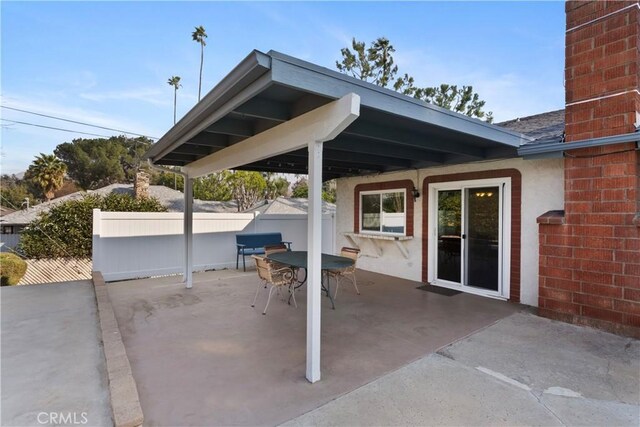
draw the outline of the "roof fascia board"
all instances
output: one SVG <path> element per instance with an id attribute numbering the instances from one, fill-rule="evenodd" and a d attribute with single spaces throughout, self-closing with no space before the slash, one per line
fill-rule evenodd
<path id="1" fill-rule="evenodd" d="M 155 144 L 146 153 L 144 157 L 153 159 L 160 158 L 173 149 L 198 133 L 203 129 L 233 109 L 227 109 L 230 103 L 235 107 L 241 104 L 237 102 L 239 98 L 245 101 L 268 86 L 270 82 L 269 71 L 271 67 L 271 58 L 255 49 L 229 73 L 199 102 Z M 224 114 L 220 112 L 224 109 Z"/>
<path id="2" fill-rule="evenodd" d="M 584 148 L 589 148 L 631 142 L 640 143 L 640 132 L 634 132 L 621 135 L 590 139 L 586 140 L 571 142 L 543 141 L 539 143 L 522 146 L 518 150 L 518 155 L 523 157 L 534 158 L 531 156 L 537 156 L 552 153 L 562 153 L 566 151 Z"/>
<path id="3" fill-rule="evenodd" d="M 221 170 L 239 167 L 305 147 L 311 142 L 322 142 L 332 140 L 359 116 L 360 110 L 360 97 L 356 94 L 350 93 L 339 99 L 260 133 L 191 163 L 185 166 L 183 170 L 189 177 L 194 178 Z"/>
<path id="4" fill-rule="evenodd" d="M 286 86 L 311 92 L 319 95 L 336 99 L 354 91 L 354 86 L 358 89 L 357 93 L 361 96 L 363 106 L 387 112 L 392 114 L 405 116 L 412 119 L 497 142 L 516 147 L 534 140 L 528 136 L 460 114 L 367 82 L 362 81 L 335 71 L 324 68 L 274 51 L 269 51 L 274 82 Z"/>

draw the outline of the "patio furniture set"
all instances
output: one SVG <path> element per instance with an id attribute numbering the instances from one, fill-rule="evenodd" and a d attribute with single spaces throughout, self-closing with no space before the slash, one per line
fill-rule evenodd
<path id="1" fill-rule="evenodd" d="M 279 293 L 282 289 L 288 293 L 288 304 L 292 300 L 297 309 L 295 291 L 307 282 L 307 251 L 291 251 L 286 242 L 282 243 L 264 246 L 264 255 L 251 255 L 256 264 L 258 276 L 260 279 L 252 305 L 254 308 L 261 288 L 270 288 L 263 314 L 265 316 L 274 290 Z M 330 300 L 334 310 L 340 279 L 345 278 L 352 282 L 358 295 L 359 295 L 355 273 L 356 265 L 359 249 L 343 247 L 339 256 L 332 255 L 323 253 L 321 259 L 322 281 L 322 290 Z M 336 283 L 336 287 L 333 297 L 330 291 L 330 281 L 332 277 Z"/>

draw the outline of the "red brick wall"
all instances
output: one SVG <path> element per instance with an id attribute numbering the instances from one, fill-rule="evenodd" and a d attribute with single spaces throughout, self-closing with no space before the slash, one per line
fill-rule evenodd
<path id="1" fill-rule="evenodd" d="M 603 328 L 640 337 L 640 224 L 637 217 L 640 210 L 639 173 L 640 159 L 633 143 L 569 151 L 565 158 L 565 215 L 550 213 L 539 218 L 540 248 L 539 308 L 541 315 Z M 640 10 L 636 2 L 606 1 L 570 1 L 566 3 L 567 21 L 566 48 L 566 140 L 568 144 L 575 141 L 634 132 L 640 106 L 639 84 Z"/>
<path id="2" fill-rule="evenodd" d="M 446 182 L 511 177 L 511 240 L 510 257 L 511 261 L 510 272 L 510 302 L 520 302 L 521 286 L 521 220 L 522 180 L 520 171 L 513 169 L 498 169 L 494 170 L 431 176 L 426 177 L 423 182 L 422 195 L 423 199 L 422 250 L 422 281 L 426 283 L 428 279 L 428 252 L 429 226 L 428 221 L 429 203 L 429 184 Z"/>
<path id="3" fill-rule="evenodd" d="M 394 181 L 389 181 L 372 183 L 360 184 L 356 185 L 354 191 L 354 233 L 360 233 L 360 193 L 364 191 L 374 191 L 398 189 L 406 189 L 406 236 L 414 236 L 414 200 L 412 194 L 414 186 L 413 182 L 410 180 L 398 180 Z"/>

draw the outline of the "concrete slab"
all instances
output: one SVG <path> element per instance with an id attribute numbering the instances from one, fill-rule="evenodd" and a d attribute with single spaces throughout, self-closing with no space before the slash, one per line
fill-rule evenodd
<path id="1" fill-rule="evenodd" d="M 508 318 L 487 329 L 440 352 L 468 366 L 488 368 L 527 385 L 535 390 L 562 389 L 572 391 L 586 398 L 635 404 L 640 401 L 640 341 L 615 335 L 590 328 L 568 324 L 543 318 L 530 314 L 520 314 Z"/>
<path id="2" fill-rule="evenodd" d="M 341 287 L 335 310 L 331 310 L 329 300 L 323 297 L 322 328 L 322 381 L 309 385 L 304 376 L 305 369 L 306 291 L 303 287 L 297 295 L 298 309 L 278 299 L 272 300 L 267 316 L 260 315 L 266 300 L 266 291 L 261 293 L 256 308 L 250 307 L 258 281 L 255 272 L 241 273 L 227 271 L 196 274 L 193 288 L 187 291 L 178 276 L 106 284 L 137 385 L 146 425 L 276 425 L 311 410 L 519 310 L 519 306 L 491 299 L 465 294 L 448 297 L 416 289 L 419 283 L 367 272 L 358 272 L 359 297 L 350 285 Z"/>
<path id="3" fill-rule="evenodd" d="M 419 360 L 285 424 L 289 426 L 378 425 L 496 425 L 637 426 L 640 419 L 640 403 L 637 393 L 640 388 L 640 342 L 591 329 L 556 322 L 529 314 L 518 313 L 449 346 L 435 354 Z M 608 373 L 602 372 L 602 365 L 609 367 Z"/>
<path id="4" fill-rule="evenodd" d="M 2 383 L 1 424 L 14 426 L 52 424 L 70 424 L 69 420 L 94 426 L 108 426 L 112 424 L 105 364 L 99 333 L 95 296 L 92 283 L 88 281 L 54 284 L 21 286 L 0 288 L 1 310 L 1 377 Z"/>

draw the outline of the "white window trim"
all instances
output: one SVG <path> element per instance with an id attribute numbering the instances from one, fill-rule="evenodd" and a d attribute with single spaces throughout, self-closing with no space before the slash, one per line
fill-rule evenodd
<path id="1" fill-rule="evenodd" d="M 446 182 L 429 184 L 428 195 L 429 199 L 428 228 L 429 235 L 428 244 L 428 282 L 435 285 L 474 294 L 506 300 L 510 299 L 511 267 L 511 204 L 512 194 L 510 177 L 502 177 L 498 178 Z M 501 240 L 501 256 L 499 260 L 499 292 L 488 291 L 443 280 L 438 280 L 436 276 L 437 230 L 437 191 L 442 190 L 457 190 L 467 188 L 482 187 L 490 185 L 503 186 L 500 219 L 502 223 Z"/>
<path id="2" fill-rule="evenodd" d="M 391 236 L 406 236 L 407 230 L 407 192 L 406 188 L 397 188 L 393 189 L 360 191 L 358 196 L 359 198 L 359 234 Z M 404 197 L 404 232 L 402 233 L 385 232 L 381 231 L 363 230 L 363 219 L 362 214 L 363 206 L 362 199 L 363 195 L 367 195 L 376 194 L 381 195 L 387 193 L 399 193 L 403 193 Z M 382 217 L 382 211 L 380 213 Z M 381 228 L 382 226 L 382 220 L 381 222 Z"/>

